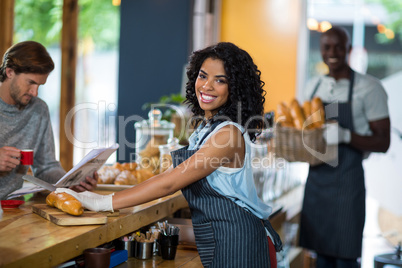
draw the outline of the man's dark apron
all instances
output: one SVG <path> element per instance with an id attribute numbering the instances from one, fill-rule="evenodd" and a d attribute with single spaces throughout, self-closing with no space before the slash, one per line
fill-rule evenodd
<path id="1" fill-rule="evenodd" d="M 273 229 L 268 220 L 261 220 L 253 214 L 237 205 L 236 203 L 224 196 L 216 192 L 209 184 L 205 176 L 198 181 L 189 185 L 181 190 L 189 204 L 197 248 L 204 267 L 216 267 L 245 268 L 270 267 L 267 235 L 265 228 L 269 231 L 273 238 L 273 242 L 277 251 L 281 250 L 282 246 L 279 236 Z M 178 165 L 193 155 L 199 149 L 193 150 L 187 150 L 188 146 L 171 153 L 174 167 Z M 202 144 L 202 142 L 220 122 L 213 124 L 198 144 Z"/>
<path id="2" fill-rule="evenodd" d="M 338 148 L 339 158 L 339 164 L 335 167 L 326 164 L 310 167 L 306 185 L 301 218 L 300 246 L 314 250 L 319 254 L 341 258 L 350 259 L 354 259 L 361 256 L 362 244 L 362 239 L 365 217 L 365 195 L 364 174 L 362 164 L 362 152 L 345 144 L 340 144 Z M 339 125 L 345 128 L 349 129 L 353 132 L 352 102 L 354 78 L 354 72 L 351 71 L 348 99 L 347 103 L 339 103 L 338 118 Z M 315 95 L 320 83 L 319 81 L 311 97 Z"/>

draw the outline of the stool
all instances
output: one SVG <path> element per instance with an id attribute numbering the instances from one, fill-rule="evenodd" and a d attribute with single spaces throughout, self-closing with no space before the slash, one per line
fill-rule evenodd
<path id="1" fill-rule="evenodd" d="M 393 254 L 386 254 L 378 255 L 374 257 L 374 268 L 382 268 L 386 265 L 389 265 L 395 267 L 402 267 L 401 248 L 401 242 L 399 242 L 397 247 L 396 248 L 396 252 Z"/>
<path id="2" fill-rule="evenodd" d="M 396 254 L 392 253 L 390 254 L 386 254 L 378 255 L 374 257 L 374 268 L 382 268 L 386 265 L 390 265 L 396 267 L 402 267 L 402 260 L 399 256 L 399 259 Z"/>

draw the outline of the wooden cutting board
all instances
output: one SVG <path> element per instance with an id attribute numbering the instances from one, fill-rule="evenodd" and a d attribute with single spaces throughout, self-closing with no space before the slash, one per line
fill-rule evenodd
<path id="1" fill-rule="evenodd" d="M 56 208 L 48 206 L 47 204 L 33 204 L 32 207 L 32 211 L 37 214 L 46 219 L 58 225 L 65 226 L 88 225 L 101 224 L 105 224 L 107 221 L 107 215 L 91 211 L 85 210 L 83 214 L 79 216 L 70 215 Z"/>

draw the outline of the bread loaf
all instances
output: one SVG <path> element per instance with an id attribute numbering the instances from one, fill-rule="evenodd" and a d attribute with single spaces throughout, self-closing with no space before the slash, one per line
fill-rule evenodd
<path id="1" fill-rule="evenodd" d="M 306 119 L 311 116 L 311 102 L 307 101 L 306 101 L 303 103 L 303 107 L 302 107 L 304 115 Z"/>
<path id="2" fill-rule="evenodd" d="M 293 127 L 299 130 L 303 130 L 303 125 L 305 129 L 321 128 L 325 122 L 325 112 L 323 104 L 319 97 L 315 97 L 310 101 L 304 101 L 302 108 L 299 103 L 296 99 L 293 99 L 288 108 L 284 102 L 278 103 L 277 109 L 277 113 L 278 123 L 283 127 Z M 306 120 L 308 125 L 304 126 Z"/>
<path id="3" fill-rule="evenodd" d="M 141 157 L 141 160 L 139 164 L 135 162 L 120 163 L 116 162 L 113 166 L 104 166 L 98 170 L 98 184 L 104 184 L 127 185 L 135 185 L 142 181 L 151 177 L 159 173 L 160 169 L 160 163 L 159 156 L 155 155 L 151 157 Z M 139 171 L 140 175 L 140 180 L 137 179 L 137 170 L 149 169 L 145 176 L 141 176 L 142 173 L 145 173 L 144 171 Z"/>
<path id="4" fill-rule="evenodd" d="M 294 126 L 293 123 L 292 117 L 288 108 L 285 103 L 282 102 L 278 104 L 277 109 L 277 118 L 278 122 L 276 123 L 280 123 L 281 126 L 292 127 Z"/>
<path id="5" fill-rule="evenodd" d="M 308 129 L 313 128 L 313 124 L 311 124 L 309 118 L 311 115 L 311 102 L 309 101 L 305 101 L 303 104 L 302 108 L 304 116 L 308 125 L 307 125 L 304 127 Z"/>
<path id="6" fill-rule="evenodd" d="M 77 200 L 75 199 L 73 200 L 69 199 L 71 200 L 66 200 L 66 201 L 62 203 L 61 207 L 58 208 L 65 212 L 72 215 L 78 216 L 82 214 L 83 214 L 84 210 L 81 203 Z"/>
<path id="7" fill-rule="evenodd" d="M 47 205 L 52 206 L 50 207 L 55 207 L 56 199 L 57 201 L 57 196 L 55 192 L 52 192 L 47 196 L 46 201 Z"/>
<path id="8" fill-rule="evenodd" d="M 117 168 L 116 168 L 109 166 L 103 166 L 102 168 L 98 170 L 98 183 L 101 184 L 113 184 L 116 178 L 121 171 Z"/>
<path id="9" fill-rule="evenodd" d="M 113 164 L 112 168 L 113 168 L 117 169 L 121 171 L 128 170 L 132 171 L 136 169 L 137 167 L 137 163 L 133 162 L 129 162 L 123 163 L 115 162 L 117 163 Z"/>
<path id="10" fill-rule="evenodd" d="M 303 112 L 300 106 L 298 101 L 295 99 L 291 101 L 290 108 L 290 113 L 293 120 L 293 123 L 296 129 L 302 130 L 305 119 Z"/>
<path id="11" fill-rule="evenodd" d="M 154 175 L 149 169 L 139 169 L 137 170 L 136 171 L 136 177 L 138 181 L 138 183 L 140 183 L 150 178 Z"/>
<path id="12" fill-rule="evenodd" d="M 132 171 L 136 169 L 137 167 L 137 163 L 133 162 L 126 162 L 128 163 L 123 163 L 121 164 L 122 170 L 127 170 Z"/>
<path id="13" fill-rule="evenodd" d="M 134 185 L 138 183 L 137 180 L 137 179 L 133 173 L 133 171 L 125 170 L 123 170 L 116 178 L 115 182 L 113 183 L 116 185 Z"/>
<path id="14" fill-rule="evenodd" d="M 50 207 L 55 207 L 71 215 L 79 216 L 79 215 L 83 214 L 84 210 L 81 203 L 74 197 L 71 195 L 67 193 L 60 193 L 56 194 L 55 192 L 52 192 L 47 196 L 46 201 L 47 205 L 52 206 Z"/>
<path id="15" fill-rule="evenodd" d="M 311 111 L 312 121 L 315 128 L 319 128 L 322 127 L 325 122 L 325 112 L 324 107 L 322 101 L 319 97 L 314 97 L 311 101 Z"/>

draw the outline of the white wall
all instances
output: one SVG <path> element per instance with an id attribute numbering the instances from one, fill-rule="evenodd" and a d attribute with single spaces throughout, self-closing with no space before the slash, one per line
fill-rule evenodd
<path id="1" fill-rule="evenodd" d="M 391 130 L 391 144 L 387 153 L 383 154 L 377 153 L 371 154 L 369 158 L 363 162 L 364 165 L 366 180 L 367 193 L 378 201 L 381 206 L 397 215 L 402 215 L 402 137 L 395 130 Z M 402 72 L 399 72 L 382 80 L 383 84 L 388 95 L 388 100 L 390 115 L 391 127 L 397 129 L 402 132 L 402 107 L 401 103 L 402 97 Z"/>

